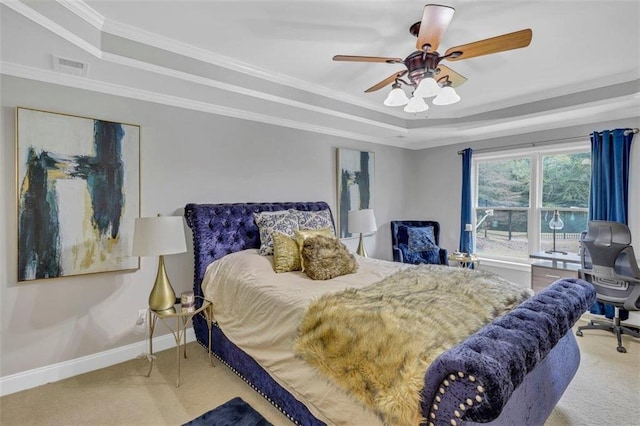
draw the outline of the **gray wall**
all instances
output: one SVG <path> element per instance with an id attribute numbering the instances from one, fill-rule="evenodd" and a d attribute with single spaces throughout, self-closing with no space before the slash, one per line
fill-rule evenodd
<path id="1" fill-rule="evenodd" d="M 0 156 L 2 175 L 0 221 L 3 236 L 0 240 L 0 294 L 2 307 L 0 324 L 0 377 L 116 348 L 143 340 L 145 335 L 135 331 L 134 326 L 138 309 L 145 308 L 156 271 L 157 258 L 142 258 L 139 272 L 117 272 L 17 283 L 16 272 L 15 107 L 20 106 L 141 125 L 141 216 L 182 214 L 182 208 L 189 202 L 304 201 L 326 200 L 335 211 L 336 202 L 335 153 L 337 146 L 373 151 L 375 155 L 375 212 L 380 232 L 366 239 L 367 249 L 373 257 L 391 259 L 389 220 L 400 216 L 407 206 L 404 188 L 410 177 L 407 167 L 413 152 L 402 149 L 351 141 L 328 136 L 164 106 L 11 77 L 1 76 L 3 145 Z M 167 270 L 177 294 L 192 287 L 193 271 L 192 252 L 166 257 Z M 357 239 L 345 240 L 350 249 L 356 247 Z"/>

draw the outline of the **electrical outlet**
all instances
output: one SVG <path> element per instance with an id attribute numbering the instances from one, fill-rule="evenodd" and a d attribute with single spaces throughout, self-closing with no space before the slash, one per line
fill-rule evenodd
<path id="1" fill-rule="evenodd" d="M 137 327 L 144 328 L 147 324 L 146 325 L 147 319 L 147 309 L 140 309 L 137 316 L 136 325 Z"/>

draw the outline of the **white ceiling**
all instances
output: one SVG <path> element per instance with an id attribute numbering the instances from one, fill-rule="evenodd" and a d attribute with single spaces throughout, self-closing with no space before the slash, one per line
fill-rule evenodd
<path id="1" fill-rule="evenodd" d="M 457 89 L 463 101 L 451 106 L 431 106 L 428 112 L 417 116 L 381 104 L 391 87 L 366 95 L 363 90 L 403 68 L 403 64 L 332 62 L 334 54 L 405 57 L 415 50 L 415 39 L 407 29 L 421 18 L 424 3 L 412 1 L 203 1 L 5 0 L 2 7 L 2 72 L 94 90 L 349 138 L 412 148 L 419 148 L 620 118 L 638 117 L 640 108 L 640 1 L 513 1 L 447 1 L 456 11 L 438 50 L 443 53 L 447 48 L 526 28 L 534 30 L 530 47 L 460 61 L 442 62 L 469 80 Z M 60 75 L 52 71 L 51 54 L 89 64 L 87 76 Z"/>

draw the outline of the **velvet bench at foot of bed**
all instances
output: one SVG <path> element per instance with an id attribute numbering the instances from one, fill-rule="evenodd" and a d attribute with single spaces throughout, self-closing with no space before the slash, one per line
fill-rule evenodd
<path id="1" fill-rule="evenodd" d="M 542 425 L 562 395 L 577 370 L 580 360 L 579 350 L 571 329 L 580 316 L 595 301 L 595 291 L 589 283 L 578 279 L 568 279 L 558 281 L 522 304 L 514 310 L 480 330 L 459 345 L 441 354 L 428 369 L 425 381 L 423 412 L 428 413 L 427 421 L 435 425 L 470 425 L 474 424 L 507 425 Z M 214 327 L 213 352 L 226 364 L 294 422 L 301 425 L 320 425 L 325 424 L 311 415 L 307 408 L 288 393 L 267 374 L 253 359 L 229 342 L 219 328 Z M 198 341 L 206 347 L 208 343 L 207 328 L 203 319 L 197 319 L 194 325 Z"/>

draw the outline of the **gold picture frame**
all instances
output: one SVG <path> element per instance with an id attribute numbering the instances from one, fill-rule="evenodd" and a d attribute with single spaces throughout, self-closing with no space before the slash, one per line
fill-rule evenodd
<path id="1" fill-rule="evenodd" d="M 85 117 L 18 107 L 16 111 L 16 171 L 18 272 L 17 277 L 19 282 L 114 271 L 139 269 L 139 258 L 131 255 L 135 218 L 140 216 L 140 126 Z"/>

